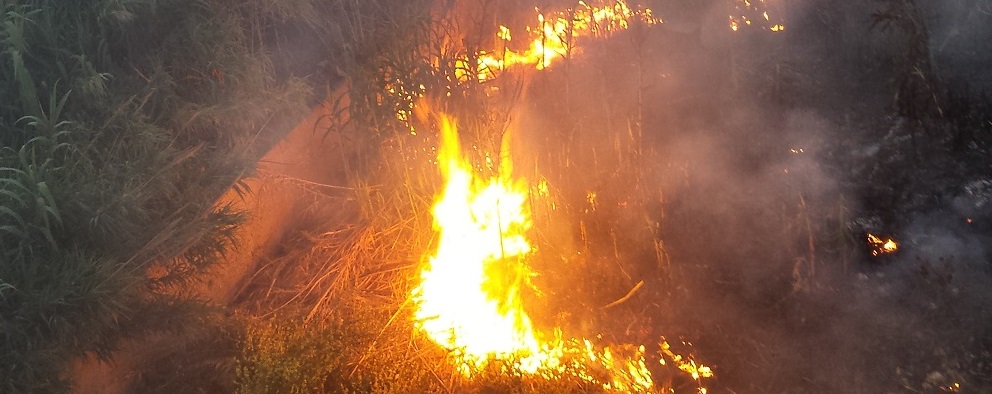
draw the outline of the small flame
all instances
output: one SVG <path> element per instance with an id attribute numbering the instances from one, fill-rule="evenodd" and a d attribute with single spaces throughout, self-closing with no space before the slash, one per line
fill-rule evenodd
<path id="1" fill-rule="evenodd" d="M 763 29 L 767 29 L 772 32 L 780 32 L 785 30 L 784 22 L 780 18 L 776 18 L 774 13 L 769 12 L 770 7 L 765 0 L 758 0 L 756 3 L 749 0 L 735 0 L 734 5 L 734 14 L 729 15 L 729 26 L 732 31 L 736 32 L 740 30 L 742 26 L 758 26 Z"/>
<path id="2" fill-rule="evenodd" d="M 500 25 L 499 28 L 499 32 L 497 33 L 497 37 L 505 41 L 511 41 L 512 37 L 509 28 L 504 25 Z"/>
<path id="3" fill-rule="evenodd" d="M 484 52 L 477 55 L 477 67 L 474 72 L 480 82 L 492 79 L 498 72 L 517 65 L 532 66 L 539 70 L 546 69 L 559 59 L 563 58 L 576 51 L 573 40 L 579 37 L 604 35 L 615 31 L 628 29 L 631 19 L 636 17 L 648 25 L 658 24 L 662 21 L 654 17 L 650 9 L 632 10 L 623 0 L 619 0 L 609 5 L 597 7 L 580 0 L 577 8 L 568 12 L 554 12 L 547 15 L 537 10 L 537 24 L 526 29 L 534 37 L 528 48 L 521 51 L 515 51 L 505 47 L 500 53 L 492 52 Z M 504 42 L 510 42 L 512 36 L 508 27 L 500 25 L 496 37 Z M 469 77 L 468 68 L 459 68 L 456 75 L 461 81 Z"/>
<path id="4" fill-rule="evenodd" d="M 893 238 L 887 238 L 883 239 L 870 233 L 866 235 L 868 242 L 872 249 L 872 256 L 878 256 L 884 254 L 895 253 L 898 249 L 898 244 Z"/>
<path id="5" fill-rule="evenodd" d="M 669 357 L 681 371 L 685 372 L 700 384 L 701 392 L 705 394 L 705 388 L 701 388 L 701 380 L 705 378 L 710 378 L 714 376 L 714 374 L 711 368 L 702 364 L 698 364 L 690 358 L 685 358 L 682 356 L 673 352 L 670 345 L 667 341 L 663 340 L 660 344 L 662 354 Z M 663 358 L 659 361 L 665 366 L 665 359 Z"/>

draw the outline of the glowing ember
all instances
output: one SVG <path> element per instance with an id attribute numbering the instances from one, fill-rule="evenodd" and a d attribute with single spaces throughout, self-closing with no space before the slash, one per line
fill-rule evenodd
<path id="1" fill-rule="evenodd" d="M 529 281 L 535 274 L 526 263 L 532 247 L 525 235 L 532 225 L 528 203 L 530 186 L 521 179 L 512 178 L 510 160 L 504 155 L 495 176 L 487 178 L 477 176 L 471 164 L 462 155 L 454 120 L 441 116 L 441 145 L 437 162 L 446 183 L 433 207 L 434 225 L 439 237 L 436 249 L 420 275 L 421 282 L 412 295 L 415 325 L 433 341 L 450 351 L 452 362 L 463 375 L 470 378 L 494 360 L 502 361 L 508 367 L 502 371 L 515 375 L 535 375 L 550 379 L 567 374 L 601 386 L 608 391 L 647 392 L 655 386 L 646 362 L 644 346 L 623 345 L 615 348 L 597 348 L 589 339 L 563 339 L 559 328 L 551 335 L 542 335 L 535 328 L 522 302 L 522 292 L 533 285 Z M 664 343 L 661 348 L 662 366 L 668 358 L 681 371 L 699 383 L 700 392 L 705 392 L 700 380 L 713 376 L 711 369 L 676 354 Z M 535 187 L 538 196 L 549 191 L 545 180 Z"/>
<path id="2" fill-rule="evenodd" d="M 898 249 L 898 245 L 894 239 L 888 238 L 883 239 L 870 233 L 866 235 L 869 245 L 872 249 L 872 255 L 875 256 L 896 252 Z"/>

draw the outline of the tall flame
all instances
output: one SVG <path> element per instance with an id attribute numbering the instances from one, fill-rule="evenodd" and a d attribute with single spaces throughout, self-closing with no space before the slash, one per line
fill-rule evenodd
<path id="1" fill-rule="evenodd" d="M 438 343 L 461 354 L 461 368 L 466 375 L 473 368 L 482 368 L 489 358 L 519 359 L 525 372 L 535 372 L 540 364 L 540 347 L 530 318 L 522 307 L 521 290 L 532 274 L 524 259 L 532 249 L 524 234 L 532 225 L 527 205 L 527 185 L 521 180 L 511 180 L 509 159 L 501 163 L 498 176 L 486 180 L 475 177 L 473 168 L 462 156 L 455 125 L 451 119 L 442 116 L 441 125 L 442 140 L 438 164 L 447 183 L 433 209 L 435 229 L 440 236 L 436 252 L 421 275 L 422 282 L 415 295 L 418 308 L 415 314 L 419 327 Z"/>
<path id="2" fill-rule="evenodd" d="M 654 383 L 646 363 L 644 346 L 624 345 L 616 349 L 596 347 L 590 340 L 579 338 L 563 339 L 560 328 L 551 335 L 540 335 L 524 307 L 522 294 L 535 274 L 526 263 L 533 249 L 526 236 L 532 225 L 529 207 L 529 188 L 525 180 L 513 178 L 509 156 L 502 157 L 496 176 L 478 177 L 473 167 L 462 153 L 454 120 L 441 115 L 441 140 L 438 162 L 445 184 L 433 207 L 434 227 L 439 237 L 436 248 L 420 275 L 420 284 L 413 291 L 415 325 L 432 340 L 448 350 L 455 366 L 465 377 L 471 377 L 493 360 L 503 361 L 511 374 L 536 375 L 552 379 L 568 374 L 611 391 L 644 392 L 653 389 Z M 665 341 L 660 344 L 661 366 L 667 357 L 680 370 L 697 382 L 700 394 L 705 392 L 700 380 L 713 376 L 710 369 L 673 353 Z M 502 152 L 507 153 L 508 143 L 504 139 Z"/>

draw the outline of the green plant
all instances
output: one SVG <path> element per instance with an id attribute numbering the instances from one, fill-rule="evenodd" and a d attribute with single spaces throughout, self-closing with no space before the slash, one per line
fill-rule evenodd
<path id="1" fill-rule="evenodd" d="M 438 392 L 445 383 L 438 378 L 440 371 L 430 362 L 440 362 L 436 352 L 423 349 L 418 351 L 415 344 L 409 341 L 409 326 L 382 324 L 390 318 L 386 311 L 353 309 L 354 305 L 339 308 L 336 318 L 308 322 L 292 315 L 268 319 L 251 319 L 247 321 L 244 343 L 237 361 L 236 372 L 239 393 L 383 393 Z"/>
<path id="2" fill-rule="evenodd" d="M 210 312 L 189 290 L 233 243 L 233 231 L 242 215 L 228 206 L 214 206 L 214 200 L 249 171 L 251 161 L 306 108 L 310 87 L 292 76 L 277 79 L 258 31 L 274 17 L 293 18 L 286 8 L 271 9 L 271 2 L 257 1 L 250 22 L 241 2 L 111 0 L 87 2 L 29 1 L 0 3 L 0 238 L 0 392 L 64 392 L 72 377 L 67 368 L 74 359 L 94 356 L 107 361 L 123 340 L 155 333 L 177 335 Z"/>
<path id="3" fill-rule="evenodd" d="M 343 356 L 343 349 L 339 348 L 342 338 L 335 338 L 334 332 L 299 321 L 274 321 L 249 322 L 244 347 L 236 371 L 240 393 L 312 393 L 321 392 L 329 375 L 333 373 L 342 374 L 344 369 Z"/>

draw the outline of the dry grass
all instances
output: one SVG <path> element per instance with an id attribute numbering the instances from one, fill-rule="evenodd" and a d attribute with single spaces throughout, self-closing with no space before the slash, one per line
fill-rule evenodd
<path id="1" fill-rule="evenodd" d="M 660 271 L 669 277 L 666 254 L 648 206 L 657 203 L 659 190 L 644 187 L 651 168 L 642 164 L 652 158 L 642 145 L 640 94 L 617 103 L 611 94 L 578 98 L 529 93 L 527 88 L 537 77 L 525 72 L 507 72 L 494 82 L 453 84 L 455 60 L 473 48 L 486 47 L 487 25 L 466 33 L 457 21 L 484 19 L 486 11 L 455 7 L 449 10 L 434 10 L 430 22 L 407 24 L 413 32 L 377 48 L 374 58 L 358 57 L 349 69 L 351 93 L 350 122 L 344 129 L 328 131 L 341 134 L 344 141 L 358 141 L 347 175 L 349 186 L 345 196 L 312 187 L 312 214 L 282 247 L 285 252 L 260 267 L 239 297 L 244 308 L 263 321 L 250 329 L 244 361 L 246 368 L 274 368 L 280 358 L 296 358 L 308 363 L 333 363 L 335 367 L 300 369 L 324 375 L 323 391 L 540 392 L 598 392 L 601 388 L 567 378 L 551 380 L 510 375 L 493 365 L 471 382 L 459 376 L 447 362 L 445 352 L 412 329 L 409 295 L 433 239 L 430 208 L 441 182 L 434 164 L 435 129 L 430 116 L 410 122 L 418 133 L 412 134 L 408 124 L 396 120 L 396 111 L 416 99 L 456 118 L 468 156 L 479 163 L 498 151 L 506 133 L 535 125 L 521 119 L 523 106 L 560 101 L 551 117 L 566 120 L 537 134 L 520 133 L 512 138 L 524 151 L 514 154 L 519 174 L 533 182 L 551 180 L 550 196 L 532 200 L 539 253 L 534 263 L 542 272 L 539 286 L 554 293 L 533 296 L 530 301 L 540 310 L 559 311 L 543 318 L 543 326 L 562 326 L 578 335 L 592 337 L 603 331 L 612 332 L 606 341 L 659 340 L 648 321 L 632 311 L 645 308 L 646 291 L 636 291 L 645 278 L 658 286 Z M 274 358 L 259 354 L 282 351 L 279 342 L 307 342 L 305 330 L 319 331 L 327 347 L 318 352 L 340 354 L 335 360 L 307 356 L 311 349 Z M 589 69 L 570 74 L 564 65 L 565 77 L 544 79 L 542 88 L 574 84 Z M 348 26 L 352 36 L 369 38 L 367 19 L 354 19 Z M 602 89 L 610 89 L 605 73 L 589 81 Z M 396 30 L 402 21 L 387 19 L 376 21 Z M 590 192 L 599 192 L 599 202 L 589 201 Z M 404 379 L 389 373 L 403 369 Z M 589 279 L 590 269 L 601 274 Z M 247 379 L 242 388 L 258 382 Z"/>

